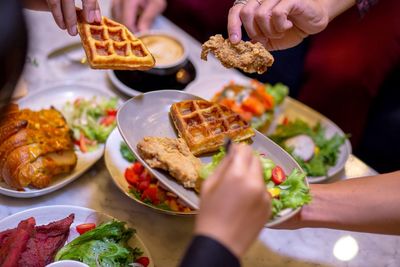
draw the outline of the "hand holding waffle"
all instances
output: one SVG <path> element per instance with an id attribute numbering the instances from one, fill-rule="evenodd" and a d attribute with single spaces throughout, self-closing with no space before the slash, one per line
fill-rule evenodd
<path id="1" fill-rule="evenodd" d="M 60 28 L 64 30 L 66 29 L 71 36 L 77 35 L 77 17 L 76 13 L 75 0 L 25 0 L 23 5 L 27 8 L 35 10 L 50 11 L 52 14 L 56 23 Z M 101 22 L 101 15 L 99 5 L 97 0 L 81 0 L 82 4 L 83 12 L 85 20 L 90 23 L 97 22 Z"/>

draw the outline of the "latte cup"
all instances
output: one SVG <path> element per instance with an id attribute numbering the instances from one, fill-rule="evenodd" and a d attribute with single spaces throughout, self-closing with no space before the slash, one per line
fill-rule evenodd
<path id="1" fill-rule="evenodd" d="M 156 62 L 154 67 L 152 69 L 145 71 L 147 72 L 160 75 L 167 75 L 176 72 L 185 65 L 188 59 L 188 51 L 186 45 L 177 37 L 166 32 L 162 31 L 150 31 L 139 34 L 138 36 L 142 41 L 153 56 Z"/>

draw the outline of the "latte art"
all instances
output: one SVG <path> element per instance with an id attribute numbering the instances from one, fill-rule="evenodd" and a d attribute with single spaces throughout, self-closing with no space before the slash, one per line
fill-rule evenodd
<path id="1" fill-rule="evenodd" d="M 181 60 L 184 54 L 184 49 L 182 45 L 175 39 L 165 35 L 145 35 L 140 38 L 145 45 L 154 57 L 156 61 L 156 67 L 161 67 L 167 65 L 171 65 Z"/>

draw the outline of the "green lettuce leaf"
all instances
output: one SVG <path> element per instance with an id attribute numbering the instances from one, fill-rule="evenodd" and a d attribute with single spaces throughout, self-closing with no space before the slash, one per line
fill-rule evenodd
<path id="1" fill-rule="evenodd" d="M 91 267 L 96 267 L 100 266 L 104 267 L 113 266 L 128 266 L 136 260 L 143 253 L 137 248 L 133 249 L 127 244 L 129 239 L 135 234 L 135 230 L 131 228 L 127 228 L 124 222 L 121 222 L 113 220 L 102 224 L 92 230 L 87 232 L 76 238 L 58 251 L 55 258 L 56 261 L 63 260 L 75 260 L 83 262 Z"/>

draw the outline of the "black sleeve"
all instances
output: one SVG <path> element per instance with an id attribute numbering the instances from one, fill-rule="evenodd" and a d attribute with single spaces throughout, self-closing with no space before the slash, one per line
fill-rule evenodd
<path id="1" fill-rule="evenodd" d="M 240 263 L 236 256 L 232 254 L 229 250 L 217 241 L 211 238 L 204 236 L 199 235 L 194 237 L 183 258 L 179 266 L 182 267 L 240 267 Z"/>

